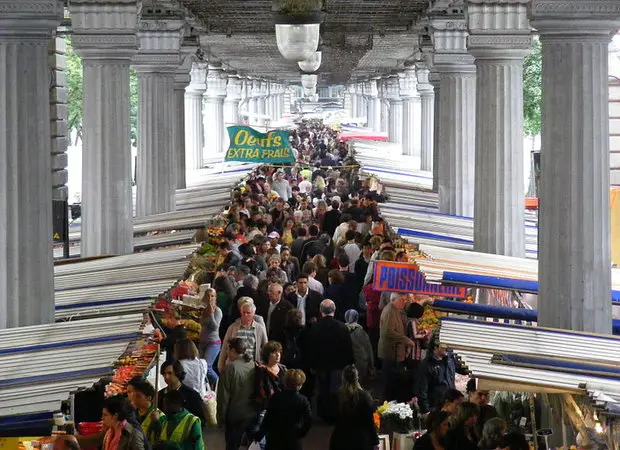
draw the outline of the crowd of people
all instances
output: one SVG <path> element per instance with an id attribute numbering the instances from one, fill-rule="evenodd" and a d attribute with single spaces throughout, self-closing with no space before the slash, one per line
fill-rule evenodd
<path id="1" fill-rule="evenodd" d="M 128 419 L 128 404 L 112 398 L 104 411 L 104 422 L 110 417 L 103 449 L 138 449 L 144 446 L 198 450 L 203 448 L 202 428 L 214 424 L 204 401 L 210 390 L 217 393 L 216 423 L 224 429 L 227 450 L 237 450 L 254 443 L 267 450 L 298 450 L 315 417 L 333 426 L 329 447 L 333 450 L 376 450 L 380 444 L 373 416 L 378 400 L 409 401 L 416 396 L 420 410 L 427 420 L 428 432 L 417 441 L 415 449 L 523 448 L 512 444 L 515 438 L 488 404 L 488 396 L 473 387 L 467 403 L 455 388 L 455 373 L 461 371 L 458 362 L 440 345 L 436 336 L 416 329 L 416 319 L 422 316 L 427 299 L 404 293 L 375 291 L 372 283 L 375 260 L 407 262 L 407 252 L 384 224 L 377 207 L 383 196 L 368 180 L 361 180 L 345 143 L 338 140 L 335 131 L 317 124 L 306 124 L 289 134 L 299 162 L 286 167 L 263 166 L 254 170 L 243 185 L 235 189 L 230 207 L 223 213 L 226 225 L 218 250 L 214 279 L 202 298 L 201 332 L 199 346 L 190 340 L 182 326 L 171 330 L 164 344 L 167 357 L 160 370 L 166 385 L 158 394 L 147 381 L 136 379 L 129 383 L 129 401 L 137 413 L 135 422 Z M 134 430 L 142 430 L 144 439 L 138 439 Z"/>

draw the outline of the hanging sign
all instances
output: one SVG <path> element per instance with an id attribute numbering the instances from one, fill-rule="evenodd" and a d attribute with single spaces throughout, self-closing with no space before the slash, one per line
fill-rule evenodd
<path id="1" fill-rule="evenodd" d="M 449 297 L 466 298 L 466 289 L 461 287 L 445 286 L 438 284 L 430 284 L 426 282 L 422 273 L 418 271 L 414 264 L 401 263 L 386 261 L 375 261 L 374 266 L 373 289 L 377 291 L 388 291 L 419 294 L 423 295 Z"/>
<path id="2" fill-rule="evenodd" d="M 225 158 L 226 161 L 235 161 L 255 163 L 293 163 L 295 159 L 292 149 L 289 144 L 289 135 L 288 131 L 282 130 L 273 130 L 266 133 L 262 133 L 246 126 L 231 126 L 227 128 L 230 140 L 230 145 Z"/>

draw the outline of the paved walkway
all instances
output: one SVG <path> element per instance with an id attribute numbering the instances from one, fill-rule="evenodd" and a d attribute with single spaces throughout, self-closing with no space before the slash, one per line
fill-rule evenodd
<path id="1" fill-rule="evenodd" d="M 304 440 L 304 450 L 312 450 L 327 449 L 329 444 L 329 439 L 333 428 L 322 423 L 315 423 L 312 427 L 308 435 Z M 223 430 L 217 429 L 209 429 L 205 434 L 205 450 L 224 450 L 225 448 L 224 434 Z"/>

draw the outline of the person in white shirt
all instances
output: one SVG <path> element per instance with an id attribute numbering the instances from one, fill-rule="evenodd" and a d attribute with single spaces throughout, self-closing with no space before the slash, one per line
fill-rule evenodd
<path id="1" fill-rule="evenodd" d="M 279 197 L 283 199 L 286 203 L 292 195 L 292 190 L 290 185 L 288 181 L 284 177 L 284 173 L 281 168 L 274 174 L 274 179 L 271 184 L 271 189 L 279 194 Z"/>
<path id="2" fill-rule="evenodd" d="M 350 230 L 346 232 L 346 236 L 347 244 L 343 248 L 344 252 L 346 253 L 349 258 L 350 263 L 348 267 L 348 271 L 353 274 L 354 270 L 355 262 L 360 258 L 361 250 L 355 241 L 356 233 Z"/>
<path id="3" fill-rule="evenodd" d="M 318 292 L 321 296 L 324 295 L 324 288 L 321 282 L 315 279 L 318 269 L 317 265 L 313 261 L 308 261 L 303 264 L 302 273 L 308 276 L 308 287 L 312 290 Z"/>
<path id="4" fill-rule="evenodd" d="M 303 181 L 299 183 L 299 187 L 301 195 L 310 193 L 312 190 L 312 184 L 308 179 L 307 177 L 304 177 Z"/>
<path id="5" fill-rule="evenodd" d="M 208 368 L 207 362 L 203 359 L 199 358 L 199 351 L 193 342 L 189 338 L 178 340 L 174 347 L 174 359 L 180 362 L 186 374 L 182 382 L 186 386 L 194 390 L 200 394 L 201 398 L 205 398 L 207 394 L 207 385 L 206 383 Z"/>

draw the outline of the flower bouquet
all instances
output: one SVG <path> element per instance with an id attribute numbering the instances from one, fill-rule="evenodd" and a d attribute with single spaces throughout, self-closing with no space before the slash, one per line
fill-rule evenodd
<path id="1" fill-rule="evenodd" d="M 378 429 L 381 433 L 391 435 L 394 433 L 407 433 L 414 429 L 414 420 L 417 415 L 412 407 L 409 403 L 398 403 L 394 401 L 390 402 L 384 402 L 376 411 L 373 416 L 374 422 Z"/>

